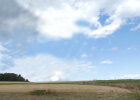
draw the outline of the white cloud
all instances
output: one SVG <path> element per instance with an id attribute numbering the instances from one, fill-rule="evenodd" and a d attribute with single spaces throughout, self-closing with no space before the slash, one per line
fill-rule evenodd
<path id="1" fill-rule="evenodd" d="M 7 47 L 6 49 L 0 42 L 0 52 L 5 51 L 7 51 Z"/>
<path id="2" fill-rule="evenodd" d="M 11 41 L 11 40 L 15 41 L 19 40 L 18 41 L 18 42 L 23 40 L 24 41 L 29 38 L 36 36 L 36 31 L 37 17 L 33 15 L 30 11 L 23 8 L 22 6 L 18 4 L 16 0 L 0 0 L 0 42 L 6 42 L 7 40 L 7 43 Z M 17 38 L 18 36 L 18 39 Z"/>
<path id="3" fill-rule="evenodd" d="M 4 52 L 7 52 L 9 50 L 6 48 L 1 44 L 0 45 L 0 69 L 1 69 L 5 66 L 7 65 L 3 62 L 11 58 L 11 56 L 10 56 Z"/>
<path id="4" fill-rule="evenodd" d="M 51 77 L 50 78 L 51 81 L 58 81 L 66 79 L 65 78 L 64 74 L 62 73 L 64 72 L 58 71 L 54 72 L 54 75 Z"/>
<path id="5" fill-rule="evenodd" d="M 74 60 L 66 60 L 62 59 L 46 54 L 39 54 L 41 55 L 33 56 L 29 56 L 21 58 L 14 59 L 13 62 L 13 67 L 11 67 L 7 69 L 3 70 L 3 72 L 11 72 L 18 73 L 22 75 L 26 78 L 27 78 L 31 81 L 59 81 L 64 80 L 71 79 L 72 76 L 76 76 L 80 73 L 79 72 L 83 74 L 81 75 L 88 74 L 94 74 L 96 73 L 95 66 L 93 66 L 91 62 L 86 62 Z"/>
<path id="6" fill-rule="evenodd" d="M 130 50 L 137 50 L 137 48 L 133 47 L 130 47 L 126 49 Z"/>
<path id="7" fill-rule="evenodd" d="M 140 78 L 140 74 L 126 74 L 122 76 L 119 76 L 115 74 L 113 75 L 109 78 L 114 80 L 117 79 L 139 79 Z"/>
<path id="8" fill-rule="evenodd" d="M 131 18 L 140 17 L 140 1 L 138 0 L 89 0 L 84 1 L 82 0 L 70 0 L 72 1 L 66 0 L 38 0 L 35 2 L 32 0 L 18 0 L 19 3 L 25 8 L 33 13 L 40 19 L 38 24 L 37 27 L 38 32 L 42 35 L 48 38 L 48 37 L 55 38 L 71 38 L 73 35 L 81 33 L 86 35 L 90 37 L 98 38 L 105 37 L 113 33 L 123 25 L 126 23 L 129 18 Z M 89 22 L 90 26 L 94 26 L 94 30 L 88 27 L 81 27 L 75 24 L 79 20 L 84 20 L 88 22 Z M 104 26 L 99 20 L 101 16 L 102 16 L 105 15 L 109 16 L 106 20 Z"/>
<path id="9" fill-rule="evenodd" d="M 139 29 L 140 29 L 140 24 L 139 24 L 135 27 L 131 28 L 131 31 L 135 31 Z"/>
<path id="10" fill-rule="evenodd" d="M 110 64 L 114 63 L 110 60 L 105 60 L 100 63 L 102 64 Z"/>
<path id="11" fill-rule="evenodd" d="M 128 74 L 121 76 L 120 79 L 133 79 L 140 78 L 140 74 Z"/>
<path id="12" fill-rule="evenodd" d="M 87 54 L 83 54 L 82 53 L 81 58 L 87 58 L 89 56 Z"/>

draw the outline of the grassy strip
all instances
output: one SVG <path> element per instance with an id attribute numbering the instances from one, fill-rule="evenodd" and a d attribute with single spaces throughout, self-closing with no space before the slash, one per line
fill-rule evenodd
<path id="1" fill-rule="evenodd" d="M 26 92 L 26 94 L 12 93 L 0 93 L 0 100 L 140 100 L 139 94 L 132 94 L 134 93 L 128 94 L 124 94 L 108 93 L 69 93 L 71 94 L 60 93 L 49 91 L 49 92 L 45 90 L 36 90 L 34 91 L 33 91 L 27 94 Z"/>
<path id="2" fill-rule="evenodd" d="M 64 82 L 52 83 L 29 83 L 31 82 L 23 83 L 14 83 L 10 82 L 8 83 L 0 83 L 0 85 L 33 85 L 46 84 L 82 84 L 79 82 Z"/>
<path id="3" fill-rule="evenodd" d="M 134 79 L 128 79 L 126 80 L 102 80 L 90 81 L 86 81 L 72 82 L 50 82 L 46 83 L 48 82 L 41 83 L 27 82 L 24 83 L 20 82 L 22 83 L 18 82 L 20 83 L 16 82 L 18 83 L 14 82 L 16 83 L 8 82 L 10 83 L 6 82 L 1 82 L 0 85 L 30 85 L 45 84 L 72 84 L 87 85 L 101 85 L 116 84 L 123 84 L 128 83 L 126 84 L 131 83 L 140 83 L 140 79 L 135 80 L 137 79 L 133 80 Z"/>
<path id="4" fill-rule="evenodd" d="M 132 79 L 128 79 L 124 80 L 101 80 L 93 81 L 95 85 L 96 84 L 111 84 L 109 83 L 114 84 L 127 83 L 140 83 L 140 79 L 134 79 L 136 80 Z"/>

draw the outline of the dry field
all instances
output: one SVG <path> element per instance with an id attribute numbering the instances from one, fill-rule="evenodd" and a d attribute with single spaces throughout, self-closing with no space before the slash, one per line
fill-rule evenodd
<path id="1" fill-rule="evenodd" d="M 134 92 L 130 89 L 110 86 L 108 85 L 109 86 L 95 85 L 86 85 L 80 83 L 76 84 L 70 83 L 69 84 L 65 83 L 62 84 L 58 83 L 33 83 L 15 82 L 0 82 L 0 100 L 140 100 L 140 96 L 139 93 L 132 93 Z M 51 90 L 51 93 L 46 95 L 33 95 L 32 96 L 31 91 L 35 91 L 37 90 L 47 90 L 45 91 Z"/>
<path id="2" fill-rule="evenodd" d="M 78 92 L 87 92 L 102 93 L 111 93 L 109 92 L 118 93 L 128 93 L 132 92 L 130 91 L 129 90 L 116 87 L 102 86 L 86 85 L 79 85 L 63 84 L 39 84 L 37 85 L 0 85 L 0 92 L 19 92 L 17 93 L 24 92 L 29 92 L 35 90 L 52 90 L 58 92 L 67 92 L 71 93 Z"/>

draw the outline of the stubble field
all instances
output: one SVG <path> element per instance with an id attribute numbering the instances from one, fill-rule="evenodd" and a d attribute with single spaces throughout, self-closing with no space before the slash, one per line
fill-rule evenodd
<path id="1" fill-rule="evenodd" d="M 51 83 L 37 83 L 11 82 L 0 82 L 0 100 L 140 100 L 139 83 L 140 82 L 129 82 L 125 83 L 123 82 L 119 83 L 115 82 L 114 83 L 107 81 L 105 84 L 105 81 L 100 81 L 92 82 L 94 81 L 91 81 L 87 82 L 69 82 Z M 130 85 L 130 89 L 129 87 Z M 133 89 L 132 87 L 133 85 Z"/>

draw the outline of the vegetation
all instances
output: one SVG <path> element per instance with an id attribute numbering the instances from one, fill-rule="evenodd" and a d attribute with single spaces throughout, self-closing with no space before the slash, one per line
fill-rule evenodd
<path id="1" fill-rule="evenodd" d="M 19 81 L 28 82 L 28 80 L 23 78 L 19 73 L 19 75 L 14 73 L 0 73 L 0 81 Z"/>
<path id="2" fill-rule="evenodd" d="M 97 80 L 95 81 L 88 81 L 70 82 L 61 82 L 43 83 L 38 83 L 14 82 L 1 82 L 0 84 L 4 84 L 2 85 L 0 85 L 0 100 L 140 100 L 140 80 Z"/>
<path id="3" fill-rule="evenodd" d="M 119 80 L 100 80 L 94 81 L 94 83 L 99 84 L 112 84 L 125 83 L 140 83 L 140 79 L 121 79 Z"/>
<path id="4" fill-rule="evenodd" d="M 39 96 L 44 95 L 53 95 L 58 94 L 56 92 L 49 89 L 47 90 L 35 90 L 30 92 L 31 95 L 35 95 Z"/>
<path id="5" fill-rule="evenodd" d="M 26 94 L 22 93 L 0 93 L 0 100 L 140 100 L 139 96 L 140 96 L 139 94 L 123 94 L 107 93 L 60 93 L 56 95 L 38 95 L 40 96 Z"/>
<path id="6" fill-rule="evenodd" d="M 129 80 L 99 80 L 94 82 L 94 85 L 100 85 L 104 86 L 102 85 L 107 86 L 116 87 L 128 89 L 132 91 L 139 92 L 140 92 L 140 80 L 136 79 L 138 80 L 127 79 Z"/>

